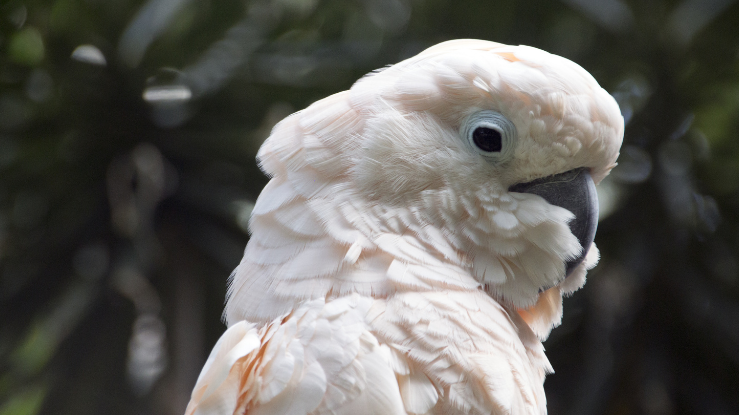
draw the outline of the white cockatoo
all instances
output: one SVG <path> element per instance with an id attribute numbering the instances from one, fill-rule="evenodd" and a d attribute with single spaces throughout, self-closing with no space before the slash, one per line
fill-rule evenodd
<path id="1" fill-rule="evenodd" d="M 546 414 L 543 377 L 552 371 L 541 342 L 561 319 L 561 299 L 584 284 L 586 271 L 597 263 L 598 253 L 593 243 L 598 211 L 594 186 L 615 166 L 625 127 L 617 103 L 583 68 L 568 60 L 535 48 L 472 40 L 456 40 L 438 44 L 409 59 L 361 78 L 352 88 L 319 101 L 279 122 L 259 151 L 258 160 L 271 179 L 256 202 L 250 222 L 251 236 L 242 261 L 232 275 L 225 314 L 229 326 L 213 349 L 194 388 L 186 414 L 306 415 L 311 414 Z"/>

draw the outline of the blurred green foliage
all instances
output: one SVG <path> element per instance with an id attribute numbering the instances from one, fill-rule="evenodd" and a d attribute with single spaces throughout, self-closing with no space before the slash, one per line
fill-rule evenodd
<path id="1" fill-rule="evenodd" d="M 0 415 L 49 413 L 60 414 L 182 413 L 204 358 L 225 327 L 219 322 L 228 274 L 238 263 L 247 238 L 246 225 L 252 204 L 266 180 L 255 165 L 255 153 L 273 125 L 283 117 L 327 95 L 346 89 L 366 72 L 402 60 L 439 41 L 456 38 L 478 38 L 542 48 L 579 62 L 618 100 L 628 125 L 620 163 L 601 187 L 602 218 L 596 239 L 603 257 L 584 289 L 566 301 L 564 322 L 545 344 L 556 371 L 546 382 L 551 414 L 731 414 L 739 410 L 739 30 L 739 7 L 734 0 L 564 0 L 560 1 L 336 0 L 8 0 L 0 3 Z"/>

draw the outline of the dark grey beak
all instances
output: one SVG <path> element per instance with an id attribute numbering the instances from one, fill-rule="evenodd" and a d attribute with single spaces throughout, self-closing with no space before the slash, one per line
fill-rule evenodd
<path id="1" fill-rule="evenodd" d="M 530 182 L 516 184 L 510 187 L 509 191 L 514 192 L 535 194 L 545 199 L 548 203 L 562 207 L 573 213 L 575 217 L 569 224 L 570 230 L 578 239 L 583 249 L 580 255 L 566 263 L 566 276 L 583 261 L 593 241 L 596 232 L 599 208 L 595 185 L 588 169 L 584 168 L 579 168 L 559 174 L 534 180 Z"/>

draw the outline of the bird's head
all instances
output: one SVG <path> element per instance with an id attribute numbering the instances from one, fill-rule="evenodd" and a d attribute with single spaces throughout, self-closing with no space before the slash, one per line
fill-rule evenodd
<path id="1" fill-rule="evenodd" d="M 488 42 L 463 40 L 442 43 L 409 60 L 360 81 L 353 89 L 355 106 L 366 111 L 368 122 L 359 147 L 352 157 L 354 182 L 366 197 L 396 207 L 413 207 L 427 212 L 430 224 L 444 224 L 442 230 L 452 238 L 462 238 L 455 244 L 466 252 L 475 276 L 497 294 L 520 306 L 532 305 L 537 293 L 562 281 L 583 261 L 594 238 L 598 207 L 594 187 L 615 165 L 623 134 L 623 120 L 615 101 L 585 70 L 568 60 L 531 47 L 512 47 Z M 424 207 L 429 196 L 439 198 L 435 206 Z"/>
<path id="2" fill-rule="evenodd" d="M 479 284 L 497 299 L 519 308 L 531 307 L 544 290 L 562 283 L 569 274 L 582 276 L 593 261 L 584 261 L 593 241 L 597 219 L 597 200 L 594 187 L 615 165 L 623 135 L 623 121 L 617 103 L 583 68 L 568 60 L 531 47 L 503 45 L 486 41 L 460 40 L 441 43 L 406 61 L 362 78 L 349 91 L 324 99 L 279 124 L 258 155 L 264 169 L 280 183 L 289 183 L 294 194 L 287 203 L 300 203 L 317 218 L 318 225 L 346 248 L 342 264 L 331 269 L 335 278 L 347 282 L 352 271 L 384 266 L 396 285 L 423 287 Z M 258 203 L 252 225 L 255 240 L 260 237 L 259 215 L 276 215 Z M 442 277 L 425 277 L 415 266 L 437 270 Z M 406 266 L 400 274 L 392 267 L 400 261 Z M 469 277 L 447 277 L 463 273 Z M 375 285 L 371 292 L 384 291 Z"/>

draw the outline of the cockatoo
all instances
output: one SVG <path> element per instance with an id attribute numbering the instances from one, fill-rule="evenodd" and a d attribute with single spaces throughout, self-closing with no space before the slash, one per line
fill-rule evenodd
<path id="1" fill-rule="evenodd" d="M 598 208 L 595 186 L 615 166 L 625 127 L 617 103 L 583 68 L 566 59 L 529 46 L 511 46 L 479 40 L 456 40 L 438 44 L 409 59 L 363 77 L 349 89 L 319 101 L 279 122 L 258 153 L 259 164 L 271 179 L 255 203 L 250 222 L 251 237 L 242 261 L 231 276 L 225 315 L 229 326 L 213 349 L 192 392 L 187 414 L 305 415 L 310 414 L 546 414 L 544 376 L 552 371 L 541 342 L 561 319 L 562 297 L 583 286 L 586 272 L 599 260 L 594 238 Z"/>

